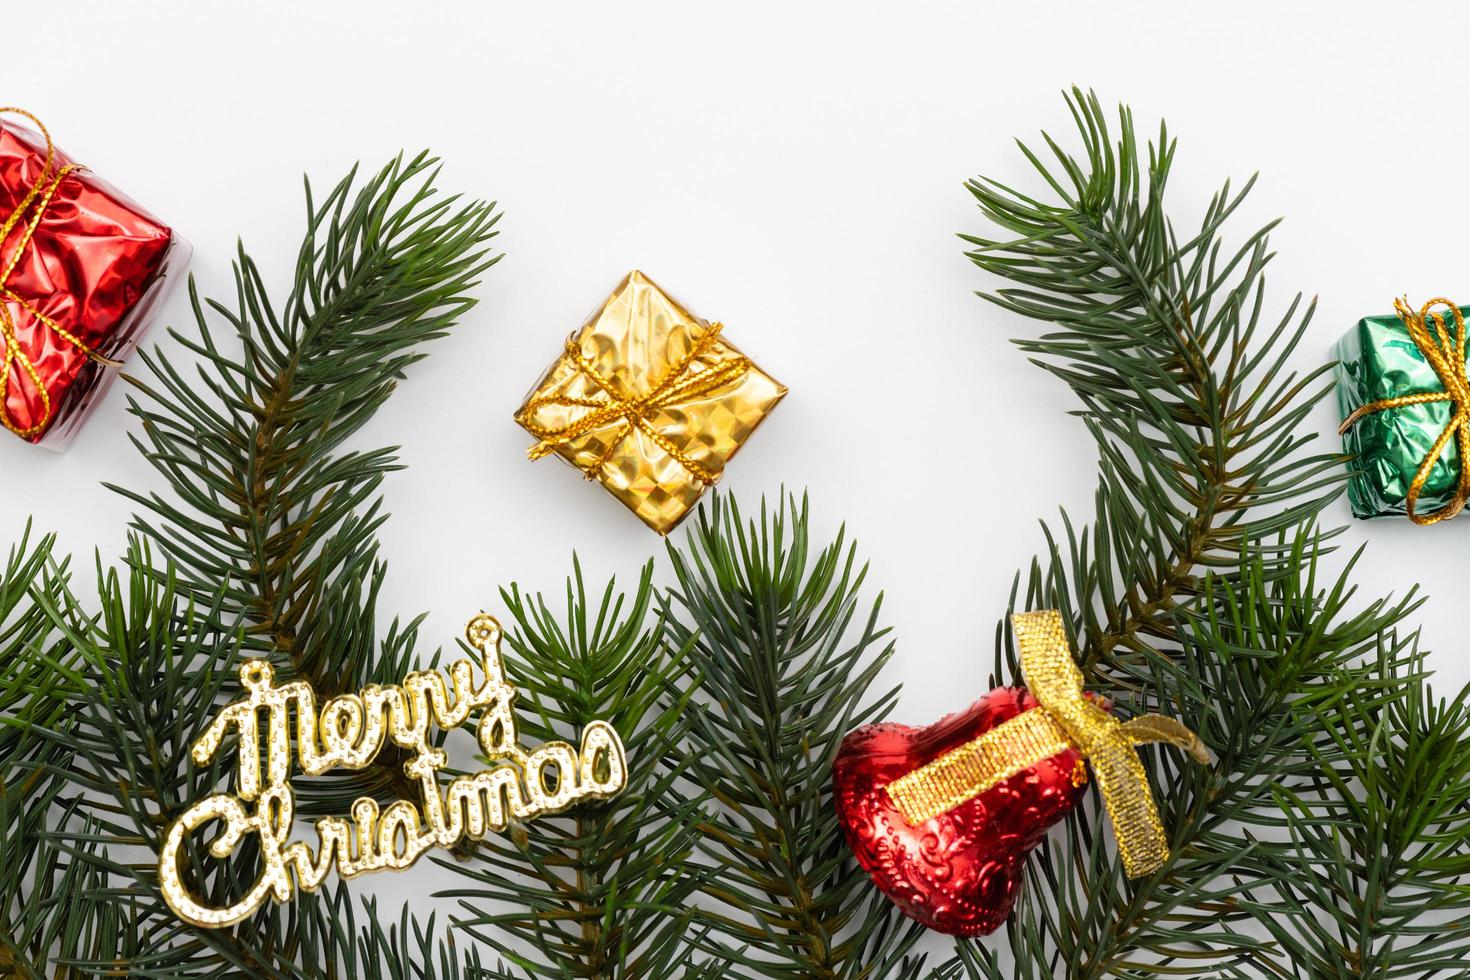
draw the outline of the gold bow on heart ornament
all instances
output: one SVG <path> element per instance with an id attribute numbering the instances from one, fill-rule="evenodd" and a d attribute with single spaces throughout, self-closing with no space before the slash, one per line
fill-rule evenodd
<path id="1" fill-rule="evenodd" d="M 1082 691 L 1084 678 L 1075 663 L 1060 613 L 1050 610 L 1014 614 L 1012 618 L 1026 688 L 1040 705 L 1021 713 L 886 785 L 895 808 L 910 825 L 917 825 L 959 806 L 1031 767 L 1073 749 L 1091 769 L 1114 830 L 1126 874 L 1133 879 L 1157 870 L 1168 858 L 1168 841 L 1136 746 L 1151 743 L 1172 743 L 1202 765 L 1211 763 L 1208 751 L 1196 734 L 1177 720 L 1152 713 L 1121 722 Z"/>

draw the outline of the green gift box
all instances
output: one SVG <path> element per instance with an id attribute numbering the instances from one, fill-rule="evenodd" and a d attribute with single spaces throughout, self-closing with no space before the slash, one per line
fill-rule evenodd
<path id="1" fill-rule="evenodd" d="M 1409 515 L 1413 483 L 1458 410 L 1434 361 L 1464 373 L 1463 329 L 1456 321 L 1447 302 L 1435 301 L 1416 314 L 1398 303 L 1401 314 L 1365 317 L 1334 346 L 1337 397 L 1344 422 L 1343 438 L 1346 452 L 1354 457 L 1347 489 L 1352 512 L 1358 518 Z M 1449 439 L 1430 464 L 1411 514 L 1418 523 L 1430 523 L 1458 512 L 1462 459 L 1457 437 Z M 1374 404 L 1414 396 L 1439 398 L 1390 407 Z M 1441 337 L 1433 314 L 1425 314 L 1436 302 L 1444 306 Z M 1432 348 L 1428 354 L 1415 335 Z"/>

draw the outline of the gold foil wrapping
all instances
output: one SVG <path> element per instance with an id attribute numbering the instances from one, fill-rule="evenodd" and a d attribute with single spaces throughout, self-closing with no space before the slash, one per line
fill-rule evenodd
<path id="1" fill-rule="evenodd" d="M 720 325 L 694 316 L 639 271 L 630 273 L 586 324 L 569 338 L 563 354 L 538 382 L 514 417 L 517 422 L 540 441 L 529 452 L 533 459 L 553 452 L 602 485 L 659 534 L 667 534 L 686 516 L 763 419 L 786 394 L 786 388 L 754 364 L 722 336 Z"/>

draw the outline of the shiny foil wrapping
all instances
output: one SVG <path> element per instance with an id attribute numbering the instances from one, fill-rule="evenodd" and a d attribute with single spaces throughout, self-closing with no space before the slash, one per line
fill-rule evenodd
<path id="1" fill-rule="evenodd" d="M 909 916 L 929 928 L 952 935 L 975 936 L 991 933 L 1005 921 L 1019 894 L 1027 854 L 1041 841 L 1048 828 L 1063 818 L 1080 800 L 1087 786 L 1082 754 L 1073 747 L 1032 766 L 938 816 L 910 826 L 885 790 L 888 784 L 1028 710 L 1042 710 L 1026 689 L 997 687 L 967 709 L 922 729 L 888 722 L 862 726 L 844 739 L 833 765 L 834 803 L 854 856 L 876 885 Z"/>
<path id="2" fill-rule="evenodd" d="M 15 261 L 0 294 L 11 316 L 19 354 L 29 361 L 49 398 L 49 406 L 15 351 L 0 351 L 10 361 L 3 394 L 7 416 L 16 429 L 40 428 L 24 438 L 51 448 L 62 448 L 118 373 L 103 361 L 121 361 L 136 345 L 152 312 L 187 261 L 189 250 L 165 225 L 90 170 L 81 167 L 62 178 L 36 224 L 32 239 L 21 249 L 22 220 L 0 246 L 5 265 Z M 25 127 L 0 118 L 0 221 L 10 216 L 47 172 L 45 139 Z M 81 350 L 37 316 L 38 312 L 88 347 Z M 51 171 L 73 162 L 58 150 Z"/>
<path id="3" fill-rule="evenodd" d="M 1410 484 L 1450 419 L 1454 408 L 1448 400 L 1386 409 L 1361 416 L 1343 435 L 1345 452 L 1355 457 L 1347 490 L 1352 512 L 1358 518 L 1405 515 Z M 1336 389 L 1342 419 L 1363 405 L 1384 399 L 1445 390 L 1439 379 L 1397 315 L 1365 317 L 1335 345 Z M 1452 438 L 1432 466 L 1419 498 L 1417 513 L 1438 511 L 1453 497 L 1461 463 L 1458 447 Z M 1461 311 L 1470 316 L 1470 307 Z"/>
<path id="4" fill-rule="evenodd" d="M 705 490 L 786 393 L 786 388 L 748 359 L 710 323 L 692 314 L 640 272 L 631 272 L 568 343 L 569 347 L 534 387 L 514 419 L 543 442 L 532 452 L 553 452 L 603 486 L 657 533 L 667 534 L 689 513 Z M 737 377 L 706 392 L 686 383 L 738 361 L 746 365 Z M 609 415 L 606 405 L 626 404 L 629 409 L 584 432 L 576 432 L 579 423 Z M 577 361 L 575 350 L 612 390 L 608 390 Z M 696 392 L 691 398 L 678 397 L 684 387 Z M 577 434 L 548 438 L 547 433 Z"/>

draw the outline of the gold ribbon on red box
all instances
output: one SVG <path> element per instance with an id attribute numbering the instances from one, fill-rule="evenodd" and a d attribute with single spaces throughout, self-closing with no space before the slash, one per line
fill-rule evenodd
<path id="1" fill-rule="evenodd" d="M 9 106 L 0 112 L 24 118 L 35 128 L 35 134 L 18 126 L 0 126 L 0 347 L 0 425 L 24 439 L 39 441 L 67 408 L 80 407 L 91 387 L 80 381 L 89 365 L 117 367 L 119 362 L 108 355 L 122 351 L 136 325 L 134 315 L 160 270 L 173 239 L 172 231 L 85 168 L 65 158 L 38 117 L 25 110 Z"/>

